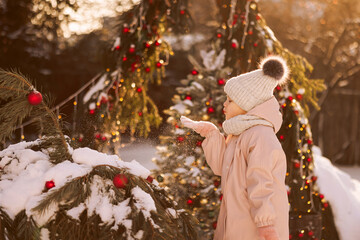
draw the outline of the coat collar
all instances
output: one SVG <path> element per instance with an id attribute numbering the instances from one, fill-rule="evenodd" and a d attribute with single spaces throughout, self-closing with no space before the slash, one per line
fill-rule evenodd
<path id="1" fill-rule="evenodd" d="M 252 109 L 247 112 L 247 115 L 251 115 L 260 117 L 270 122 L 274 126 L 274 130 L 276 134 L 279 130 L 283 122 L 282 115 L 279 110 L 280 106 L 279 107 L 279 103 L 275 97 L 275 95 L 268 100 L 263 103 L 258 105 Z"/>

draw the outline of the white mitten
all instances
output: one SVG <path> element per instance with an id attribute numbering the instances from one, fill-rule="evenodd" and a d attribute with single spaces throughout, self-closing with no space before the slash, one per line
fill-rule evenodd
<path id="1" fill-rule="evenodd" d="M 260 227 L 256 228 L 258 229 L 259 236 L 261 240 L 278 240 L 280 239 L 276 229 L 273 225 L 269 225 L 269 226 Z"/>
<path id="2" fill-rule="evenodd" d="M 203 137 L 205 137 L 210 131 L 218 129 L 217 128 L 213 123 L 206 121 L 194 121 L 182 115 L 180 119 L 184 126 L 192 129 Z"/>

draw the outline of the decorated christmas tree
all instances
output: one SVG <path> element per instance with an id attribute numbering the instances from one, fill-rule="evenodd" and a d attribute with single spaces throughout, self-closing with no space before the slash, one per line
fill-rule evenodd
<path id="1" fill-rule="evenodd" d="M 169 32 L 184 33 L 189 31 L 190 17 L 187 10 L 187 0 L 172 1 L 162 0 L 142 0 L 130 10 L 122 14 L 119 21 L 119 31 L 107 59 L 107 69 L 99 75 L 99 79 L 93 87 L 85 94 L 83 100 L 91 120 L 85 119 L 91 126 L 87 125 L 79 133 L 90 133 L 89 137 L 83 138 L 86 146 L 95 139 L 96 147 L 102 149 L 104 144 L 114 143 L 120 140 L 121 133 L 128 131 L 131 136 L 137 135 L 147 137 L 152 127 L 157 127 L 162 121 L 154 102 L 148 95 L 147 91 L 150 84 L 161 84 L 161 80 L 165 74 L 165 67 L 168 63 L 169 56 L 173 54 L 171 47 L 163 38 L 164 34 Z"/>
<path id="2" fill-rule="evenodd" d="M 303 58 L 293 54 L 282 46 L 264 20 L 259 11 L 257 1 L 249 1 L 241 0 L 235 1 L 221 0 L 217 1 L 221 17 L 218 30 L 214 33 L 209 52 L 201 51 L 202 64 L 197 63 L 193 57 L 189 57 L 194 66 L 187 79 L 181 81 L 184 86 L 177 89 L 178 93 L 173 99 L 175 105 L 166 111 L 170 116 L 167 120 L 171 128 L 168 135 L 162 137 L 163 145 L 159 150 L 161 158 L 156 161 L 161 170 L 156 172 L 158 180 L 181 205 L 190 209 L 200 222 L 198 230 L 203 239 L 210 239 L 217 224 L 216 221 L 222 197 L 220 187 L 220 177 L 214 175 L 205 160 L 201 147 L 202 138 L 188 129 L 182 128 L 179 118 L 182 114 L 194 120 L 208 120 L 221 127 L 224 117 L 222 111 L 225 98 L 223 87 L 227 79 L 238 74 L 254 70 L 262 57 L 273 54 L 282 56 L 287 62 L 291 71 L 291 77 L 287 87 L 274 89 L 274 93 L 280 103 L 284 121 L 278 135 L 287 157 L 287 174 L 286 183 L 288 187 L 290 210 L 290 239 L 338 239 L 330 206 L 326 199 L 318 190 L 313 172 L 312 141 L 311 131 L 307 118 L 309 111 L 307 104 L 311 103 L 316 109 L 316 93 L 324 88 L 321 80 L 307 79 L 312 70 L 311 65 Z"/>
<path id="3" fill-rule="evenodd" d="M 58 117 L 51 111 L 47 104 L 48 99 L 42 96 L 25 77 L 17 73 L 0 70 L 0 100 L 2 104 L 0 111 L 0 140 L 8 139 L 15 128 L 25 119 L 29 117 L 39 119 L 38 124 L 42 126 L 42 137 L 33 142 L 22 142 L 9 146 L 0 152 L 0 239 L 197 239 L 196 232 L 192 229 L 195 224 L 193 217 L 184 210 L 178 208 L 175 203 L 150 175 L 148 170 L 135 161 L 129 162 L 122 162 L 117 155 L 107 155 L 88 148 L 74 148 L 71 139 L 63 134 Z"/>

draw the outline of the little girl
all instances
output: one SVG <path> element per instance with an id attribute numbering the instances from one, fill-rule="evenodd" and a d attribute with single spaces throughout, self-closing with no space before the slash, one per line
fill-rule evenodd
<path id="1" fill-rule="evenodd" d="M 228 80 L 224 88 L 227 98 L 224 104 L 224 111 L 226 118 L 222 126 L 227 136 L 226 140 L 214 124 L 204 121 L 193 121 L 183 116 L 181 120 L 184 126 L 192 129 L 205 138 L 202 144 L 207 162 L 215 174 L 221 176 L 221 186 L 223 197 L 214 238 L 216 240 L 289 240 L 288 219 L 289 209 L 287 191 L 285 186 L 286 166 L 286 156 L 275 134 L 280 129 L 282 122 L 282 116 L 279 110 L 279 103 L 273 95 L 274 88 L 279 84 L 285 84 L 288 73 L 288 69 L 285 61 L 281 57 L 273 56 L 264 59 L 260 65 L 260 69 L 234 77 Z"/>

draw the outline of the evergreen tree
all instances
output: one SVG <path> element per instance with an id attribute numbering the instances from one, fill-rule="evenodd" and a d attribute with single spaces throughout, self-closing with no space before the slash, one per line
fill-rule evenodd
<path id="1" fill-rule="evenodd" d="M 91 118 L 90 124 L 95 126 L 92 132 L 88 130 L 93 127 L 86 125 L 84 132 L 93 134 L 83 139 L 92 141 L 95 137 L 98 148 L 103 148 L 104 143 L 109 144 L 120 140 L 120 135 L 128 130 L 131 136 L 137 135 L 146 137 L 153 126 L 157 127 L 162 122 L 156 106 L 147 93 L 149 84 L 160 84 L 165 72 L 165 67 L 168 63 L 169 56 L 173 54 L 170 46 L 163 38 L 164 34 L 170 31 L 177 32 L 189 32 L 189 15 L 187 11 L 187 0 L 174 1 L 160 0 L 144 0 L 127 12 L 121 15 L 119 23 L 120 31 L 113 45 L 107 60 L 107 69 L 102 73 L 94 87 L 89 90 L 83 99 Z M 84 142 L 86 146 L 90 142 Z"/>
<path id="2" fill-rule="evenodd" d="M 0 152 L 0 239 L 7 239 L 185 239 L 197 239 L 196 232 L 192 229 L 195 224 L 193 217 L 183 210 L 179 209 L 175 204 L 149 175 L 150 171 L 144 168 L 136 162 L 127 163 L 120 160 L 118 156 L 111 156 L 86 148 L 80 148 L 74 149 L 70 138 L 64 135 L 58 118 L 47 105 L 47 101 L 24 76 L 15 72 L 7 72 L 0 69 L 0 101 L 4 103 L 0 109 L 0 141 L 8 139 L 17 125 L 21 124 L 28 117 L 34 117 L 40 119 L 39 124 L 43 130 L 43 137 L 32 142 L 21 142 L 10 146 Z"/>
<path id="3" fill-rule="evenodd" d="M 211 41 L 210 51 L 201 53 L 203 60 L 203 65 L 198 64 L 191 56 L 190 58 L 195 68 L 186 80 L 182 80 L 184 87 L 178 88 L 178 94 L 173 97 L 174 105 L 167 112 L 170 116 L 167 121 L 172 127 L 167 136 L 162 137 L 164 145 L 160 150 L 161 158 L 157 162 L 161 170 L 155 171 L 157 178 L 180 204 L 191 209 L 200 222 L 199 227 L 200 235 L 207 239 L 211 239 L 215 226 L 221 199 L 220 184 L 220 178 L 212 173 L 204 158 L 201 148 L 201 137 L 187 129 L 180 128 L 179 117 L 183 115 L 195 120 L 209 120 L 220 127 L 224 119 L 222 111 L 225 96 L 223 92 L 223 86 L 229 77 L 256 69 L 260 58 L 272 54 L 279 55 L 286 59 L 291 71 L 291 78 L 287 87 L 274 89 L 282 109 L 284 120 L 278 135 L 287 157 L 287 172 L 286 183 L 289 189 L 290 219 L 290 239 L 297 239 L 330 239 L 339 239 L 333 221 L 330 205 L 318 191 L 316 184 L 316 177 L 313 173 L 312 152 L 312 139 L 310 127 L 307 118 L 309 102 L 316 108 L 316 93 L 324 89 L 322 81 L 306 78 L 312 70 L 311 65 L 303 58 L 293 54 L 283 47 L 260 14 L 256 1 L 237 0 L 239 1 L 217 0 L 221 18 L 219 27 Z"/>

